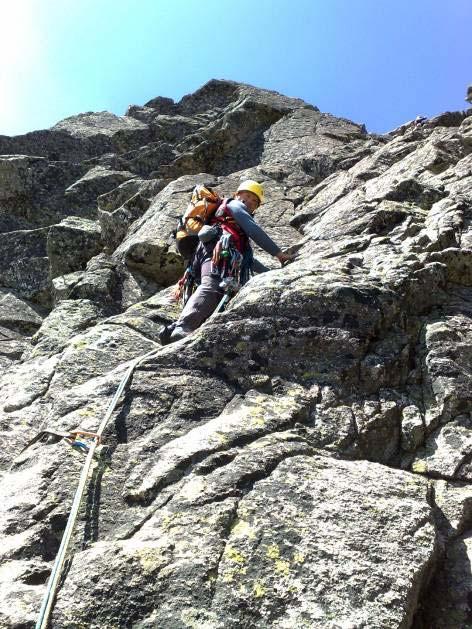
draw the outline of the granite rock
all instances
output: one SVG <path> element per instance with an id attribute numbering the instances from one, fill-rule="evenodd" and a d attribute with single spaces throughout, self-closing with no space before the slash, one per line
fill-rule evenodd
<path id="1" fill-rule="evenodd" d="M 70 549 L 71 562 L 54 605 L 51 627 L 207 627 L 279 627 L 456 629 L 470 625 L 471 576 L 472 382 L 470 335 L 472 311 L 472 109 L 412 121 L 384 136 L 367 133 L 365 126 L 324 113 L 301 100 L 238 83 L 214 80 L 177 103 L 161 96 L 128 109 L 126 116 L 91 112 L 68 119 L 48 130 L 0 140 L 0 369 L 0 466 L 3 484 L 0 493 L 0 626 L 34 627 L 83 463 L 83 455 L 52 435 L 22 450 L 39 430 L 96 430 L 131 362 L 143 356 L 126 385 L 104 433 Z M 195 183 L 207 183 L 229 196 L 246 177 L 262 181 L 267 195 L 255 218 L 279 245 L 295 257 L 286 267 L 255 247 L 259 270 L 219 314 L 186 339 L 162 348 L 159 328 L 177 319 L 180 308 L 171 295 L 184 266 L 171 234 Z"/>
<path id="2" fill-rule="evenodd" d="M 50 279 L 85 268 L 87 262 L 93 257 L 101 252 L 102 248 L 101 234 L 99 226 L 96 222 L 76 217 L 69 217 L 57 225 L 52 226 L 49 230 L 47 238 L 47 253 L 50 265 Z"/>

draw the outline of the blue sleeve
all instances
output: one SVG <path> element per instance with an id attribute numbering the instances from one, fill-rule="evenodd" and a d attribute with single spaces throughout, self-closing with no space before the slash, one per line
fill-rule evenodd
<path id="1" fill-rule="evenodd" d="M 281 250 L 278 246 L 255 221 L 252 216 L 248 213 L 244 204 L 238 200 L 232 200 L 227 204 L 230 210 L 236 223 L 240 226 L 245 233 L 250 238 L 260 247 L 273 256 L 277 255 Z"/>

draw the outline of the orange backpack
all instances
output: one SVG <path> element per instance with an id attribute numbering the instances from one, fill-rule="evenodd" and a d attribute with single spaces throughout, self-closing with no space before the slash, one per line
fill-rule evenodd
<path id="1" fill-rule="evenodd" d="M 198 234 L 201 229 L 213 216 L 223 200 L 219 195 L 208 186 L 197 184 L 194 189 L 190 201 L 184 214 L 179 220 L 179 224 L 175 233 L 177 249 L 185 259 L 189 259 L 193 254 L 198 244 Z"/>

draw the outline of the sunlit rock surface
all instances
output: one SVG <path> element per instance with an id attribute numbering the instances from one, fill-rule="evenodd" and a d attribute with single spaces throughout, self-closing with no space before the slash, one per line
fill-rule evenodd
<path id="1" fill-rule="evenodd" d="M 136 368 L 108 425 L 73 538 L 69 564 L 51 617 L 52 628 L 185 628 L 268 627 L 458 629 L 472 625 L 471 518 L 472 444 L 472 111 L 447 112 L 429 120 L 409 122 L 384 136 L 369 134 L 363 125 L 334 117 L 301 100 L 229 81 L 212 81 L 178 103 L 160 96 L 119 116 L 105 112 L 75 115 L 44 131 L 0 140 L 0 419 L 2 483 L 0 505 L 0 627 L 34 627 L 85 456 L 53 436 L 20 452 L 41 429 L 95 431 L 132 358 L 155 352 Z M 260 180 L 267 197 L 255 218 L 280 246 L 295 253 L 295 261 L 283 268 L 255 247 L 259 271 L 221 314 L 184 341 L 161 349 L 159 327 L 179 317 L 171 289 L 185 268 L 171 234 L 195 183 L 207 183 L 229 196 L 246 177 Z"/>

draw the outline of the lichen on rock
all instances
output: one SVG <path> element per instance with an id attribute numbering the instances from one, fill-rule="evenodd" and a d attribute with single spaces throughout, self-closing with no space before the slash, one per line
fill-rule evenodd
<path id="1" fill-rule="evenodd" d="M 39 430 L 96 430 L 130 361 L 153 350 L 153 354 L 135 369 L 106 428 L 100 457 L 95 461 L 50 624 L 55 629 L 86 627 L 120 628 L 353 627 L 458 629 L 470 622 L 471 578 L 472 383 L 471 354 L 472 148 L 470 111 L 445 113 L 419 124 L 412 121 L 383 136 L 369 134 L 363 125 L 324 113 L 304 101 L 239 83 L 214 80 L 177 103 L 160 96 L 119 116 L 105 112 L 79 114 L 58 123 L 52 129 L 0 140 L 0 419 L 2 488 L 0 492 L 0 627 L 33 627 L 66 523 L 84 456 L 53 434 L 19 453 Z M 246 177 L 259 180 L 267 196 L 255 217 L 276 242 L 295 253 L 294 261 L 283 268 L 255 246 L 258 272 L 221 313 L 185 340 L 162 348 L 158 329 L 179 317 L 172 288 L 185 267 L 171 234 L 195 183 L 206 183 L 229 196 Z"/>

